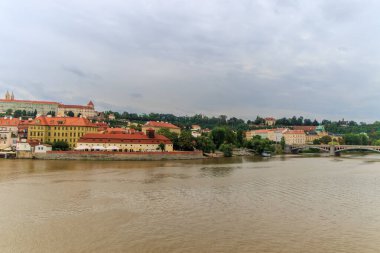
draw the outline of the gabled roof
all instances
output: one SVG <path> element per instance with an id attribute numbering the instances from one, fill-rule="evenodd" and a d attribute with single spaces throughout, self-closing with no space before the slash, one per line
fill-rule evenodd
<path id="1" fill-rule="evenodd" d="M 79 117 L 53 117 L 42 116 L 35 118 L 31 123 L 30 121 L 29 125 L 34 125 L 53 126 L 81 126 L 96 127 L 96 125 L 90 122 L 88 119 Z"/>
<path id="2" fill-rule="evenodd" d="M 21 121 L 17 118 L 0 118 L 0 126 L 18 126 L 20 122 Z"/>

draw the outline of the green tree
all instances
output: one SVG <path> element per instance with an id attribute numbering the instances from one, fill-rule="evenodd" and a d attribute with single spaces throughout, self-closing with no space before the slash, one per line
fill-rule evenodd
<path id="1" fill-rule="evenodd" d="M 161 151 L 165 151 L 165 144 L 164 143 L 160 143 L 158 146 Z"/>
<path id="2" fill-rule="evenodd" d="M 238 130 L 236 134 L 236 144 L 239 146 L 237 147 L 242 147 L 244 144 L 244 134 L 243 130 Z"/>
<path id="3" fill-rule="evenodd" d="M 11 109 L 7 109 L 6 111 L 6 115 L 12 115 L 13 114 L 13 110 Z"/>
<path id="4" fill-rule="evenodd" d="M 157 133 L 158 134 L 162 135 L 168 138 L 173 144 L 173 148 L 174 150 L 178 150 L 180 149 L 179 144 L 179 138 L 178 134 L 170 131 L 170 130 L 166 128 L 162 128 L 158 130 Z"/>
<path id="5" fill-rule="evenodd" d="M 272 152 L 276 149 L 275 148 L 273 144 L 270 140 L 266 139 L 263 139 L 259 136 L 257 135 L 252 138 L 252 139 L 247 141 L 245 145 L 246 147 L 247 148 L 252 149 L 255 153 L 260 154 L 261 154 L 265 151 Z"/>
<path id="6" fill-rule="evenodd" d="M 233 145 L 231 144 L 222 144 L 220 147 L 220 151 L 223 152 L 224 157 L 231 157 L 233 153 Z"/>
<path id="7" fill-rule="evenodd" d="M 53 117 L 57 116 L 56 115 L 55 111 L 50 111 L 46 114 L 49 115 L 51 115 Z"/>
<path id="8" fill-rule="evenodd" d="M 65 151 L 69 150 L 69 144 L 65 141 L 55 141 L 57 142 L 53 142 L 52 147 L 53 150 L 61 151 Z"/>
<path id="9" fill-rule="evenodd" d="M 20 110 L 16 110 L 13 114 L 14 117 L 17 118 L 21 117 L 22 115 L 22 111 Z"/>
<path id="10" fill-rule="evenodd" d="M 210 136 L 215 145 L 217 149 L 224 143 L 226 135 L 226 131 L 225 128 L 221 127 L 217 127 L 211 130 Z"/>
<path id="11" fill-rule="evenodd" d="M 74 117 L 75 115 L 73 111 L 69 111 L 68 113 L 67 111 L 67 116 L 70 117 Z"/>
<path id="12" fill-rule="evenodd" d="M 283 137 L 281 137 L 280 143 L 282 150 L 285 150 L 286 142 L 285 143 L 285 138 Z"/>
<path id="13" fill-rule="evenodd" d="M 178 141 L 179 146 L 181 150 L 188 151 L 193 151 L 194 149 L 194 147 L 193 138 L 190 130 L 183 130 L 180 135 Z"/>
<path id="14" fill-rule="evenodd" d="M 215 152 L 216 147 L 212 140 L 209 137 L 205 136 L 201 136 L 196 138 L 196 149 L 204 151 L 202 152 L 205 153 L 211 153 Z"/>

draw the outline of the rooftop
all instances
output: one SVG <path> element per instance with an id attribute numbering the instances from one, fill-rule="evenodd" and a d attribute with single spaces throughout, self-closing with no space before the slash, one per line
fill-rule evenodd
<path id="1" fill-rule="evenodd" d="M 167 122 L 150 121 L 149 121 L 143 125 L 145 126 L 143 127 L 151 127 L 166 128 L 179 129 L 179 127 Z"/>

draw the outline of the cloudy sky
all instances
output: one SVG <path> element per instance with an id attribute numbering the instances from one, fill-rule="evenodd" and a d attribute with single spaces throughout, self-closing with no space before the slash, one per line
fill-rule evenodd
<path id="1" fill-rule="evenodd" d="M 91 98 L 99 110 L 109 109 L 133 112 L 167 112 L 182 115 L 202 114 L 236 116 L 251 120 L 258 115 L 274 117 L 300 115 L 312 118 L 347 119 L 372 121 L 380 118 L 380 20 L 378 16 L 379 1 L 323 0 L 317 1 L 283 0 L 96 0 L 0 0 L 0 93 L 13 90 L 17 99 L 30 99 L 51 100 L 67 103 L 87 103 Z"/>

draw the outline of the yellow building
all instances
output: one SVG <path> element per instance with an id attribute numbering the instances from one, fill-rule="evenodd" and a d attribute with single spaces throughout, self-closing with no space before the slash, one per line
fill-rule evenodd
<path id="1" fill-rule="evenodd" d="M 286 144 L 289 145 L 302 145 L 306 143 L 306 135 L 304 131 L 302 130 L 289 130 L 283 133 L 283 134 L 285 141 Z"/>
<path id="2" fill-rule="evenodd" d="M 98 129 L 96 125 L 92 123 L 86 118 L 66 117 L 56 117 L 40 116 L 35 119 L 29 123 L 28 132 L 28 140 L 37 140 L 43 143 L 52 143 L 58 141 L 64 141 L 68 143 L 70 149 L 76 148 L 76 144 L 80 137 L 88 133 L 97 133 Z"/>
<path id="3" fill-rule="evenodd" d="M 143 125 L 142 128 L 142 132 L 146 132 L 148 129 L 152 129 L 156 131 L 156 132 L 162 128 L 167 129 L 168 129 L 172 132 L 179 134 L 181 133 L 181 129 L 179 127 L 167 122 L 151 121 L 149 121 Z"/>

